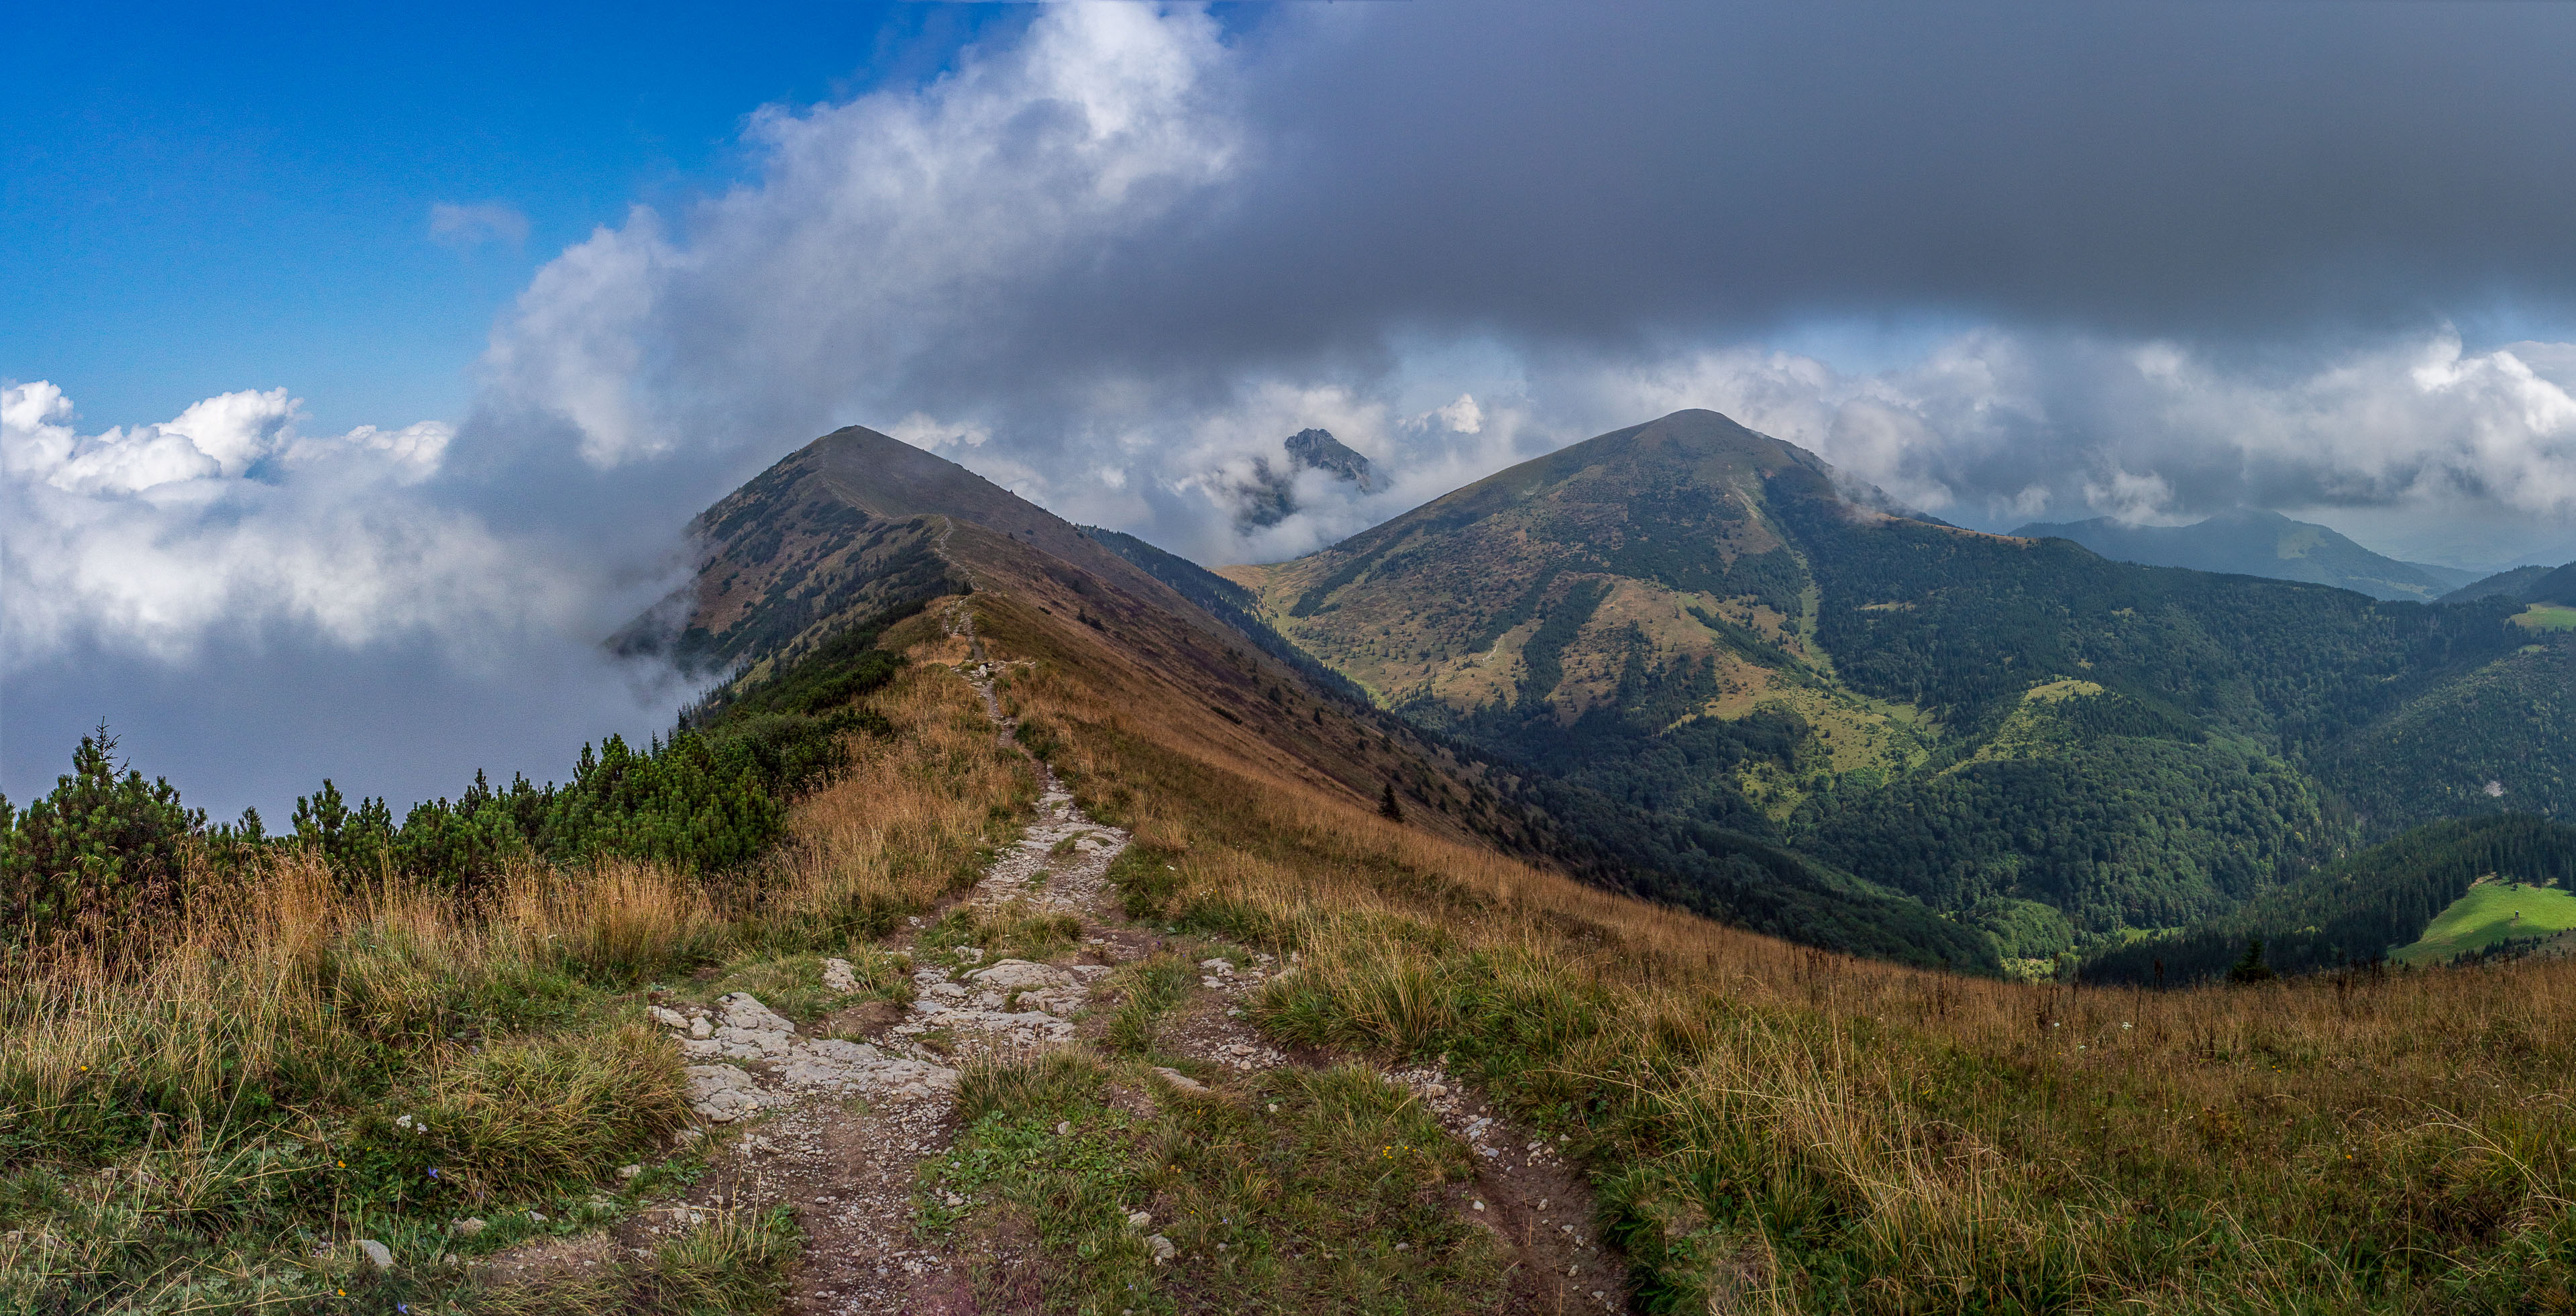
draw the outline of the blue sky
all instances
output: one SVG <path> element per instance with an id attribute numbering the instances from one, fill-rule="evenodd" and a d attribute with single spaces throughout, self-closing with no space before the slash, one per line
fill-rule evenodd
<path id="1" fill-rule="evenodd" d="M 1988 529 L 2101 515 L 2170 524 L 2249 504 L 2335 525 L 2382 552 L 2464 567 L 2576 556 L 2576 170 L 2561 168 L 2576 109 L 2562 91 L 2576 5 L 2264 4 L 1416 0 L 1398 4 L 851 5 L 759 8 L 41 9 L 15 17 L 0 137 L 0 791 L 40 789 L 96 719 L 218 813 L 254 802 L 274 815 L 321 777 L 399 801 L 452 792 L 478 768 L 560 778 L 585 738 L 663 730 L 685 689 L 670 673 L 611 665 L 597 643 L 681 582 L 689 517 L 817 433 L 860 422 L 948 456 L 1074 520 L 1127 530 L 1211 564 L 1304 553 L 1514 462 L 1685 406 L 1723 410 L 1947 520 Z M 1320 425 L 1379 462 L 1382 491 L 1319 483 L 1286 521 L 1253 527 L 1236 514 L 1286 435 Z"/>
<path id="2" fill-rule="evenodd" d="M 0 321 L 0 373 L 60 383 L 97 427 L 167 419 L 195 400 L 233 389 L 290 386 L 317 423 L 336 428 L 459 414 L 470 400 L 469 370 L 500 310 L 546 259 L 634 206 L 721 184 L 739 165 L 738 129 L 756 106 L 847 98 L 882 84 L 929 79 L 980 26 L 1022 18 L 997 6 L 847 3 L 761 6 L 756 12 L 674 4 L 550 10 L 537 6 L 29 6 L 12 17 L 13 45 L 46 57 L 20 60 L 0 83 L 0 271 L 10 306 Z M 527 219 L 525 240 L 435 241 L 430 210 L 436 204 L 507 205 Z"/>

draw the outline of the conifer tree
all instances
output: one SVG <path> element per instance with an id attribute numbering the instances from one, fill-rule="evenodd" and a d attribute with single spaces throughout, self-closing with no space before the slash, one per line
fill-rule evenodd
<path id="1" fill-rule="evenodd" d="M 107 927 L 122 924 L 178 896 L 183 846 L 204 828 L 204 813 L 184 808 L 177 790 L 163 778 L 147 783 L 140 772 L 113 758 L 118 741 L 103 723 L 75 749 L 72 774 L 60 777 L 54 790 L 19 813 L 0 797 L 0 937 L 39 940 L 76 925 Z"/>
<path id="2" fill-rule="evenodd" d="M 2243 956 L 2229 972 L 2229 981 L 2240 984 L 2250 984 L 2272 980 L 2276 975 L 2266 961 L 2263 938 L 2256 937 L 2249 940 Z"/>

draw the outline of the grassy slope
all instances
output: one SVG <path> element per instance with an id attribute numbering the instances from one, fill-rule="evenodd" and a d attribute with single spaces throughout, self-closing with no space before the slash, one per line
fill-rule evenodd
<path id="1" fill-rule="evenodd" d="M 1035 795 L 1021 761 L 997 749 L 970 689 L 912 671 L 874 699 L 895 734 L 853 739 L 854 766 L 791 811 L 792 839 L 749 874 L 703 882 L 624 862 L 578 871 L 521 868 L 475 903 L 400 885 L 344 892 L 310 856 L 285 855 L 242 887 L 192 892 L 192 917 L 135 973 L 84 956 L 7 966 L 0 997 L 0 1312 L 303 1310 L 477 1310 L 491 1299 L 447 1254 L 470 1259 L 540 1235 L 590 1229 L 686 1186 L 698 1163 L 667 1138 L 688 1119 L 679 1056 L 639 1019 L 644 988 L 704 971 L 746 983 L 781 958 L 844 953 L 974 878 L 992 829 Z M 743 1212 L 591 1284 L 567 1310 L 761 1310 L 794 1244 L 786 1222 Z M 387 1244 L 397 1269 L 378 1277 L 351 1246 L 360 1237 Z M 471 1238 L 450 1234 L 448 1221 L 470 1215 L 493 1223 Z M 648 1167 L 630 1182 L 610 1174 L 626 1162 Z"/>
<path id="2" fill-rule="evenodd" d="M 2005 899 L 2048 903 L 2091 941 L 2204 920 L 2358 841 L 2439 817 L 2508 809 L 2558 816 L 2571 806 L 2567 637 L 2513 629 L 2503 602 L 2437 609 L 2374 602 L 2344 591 L 2107 562 L 2071 544 L 2010 539 L 1852 511 L 1804 455 L 1706 413 L 1681 413 L 1525 463 L 1305 559 L 1227 572 L 1262 598 L 1268 621 L 1391 705 L 1507 758 L 1637 806 L 1700 819 L 1791 847 L 1960 916 Z M 2021 697 L 2074 680 L 2102 691 L 2074 733 L 2017 741 Z"/>
<path id="3" fill-rule="evenodd" d="M 2576 896 L 2559 889 L 2505 881 L 2482 881 L 2435 917 L 2416 942 L 2390 950 L 2390 958 L 2401 963 L 2437 963 L 2508 940 L 2543 936 L 2576 928 Z"/>
<path id="4" fill-rule="evenodd" d="M 1170 859 L 1166 888 L 1148 894 L 1174 928 L 1297 960 L 1253 1008 L 1273 1038 L 1392 1059 L 1441 1056 L 1586 1162 L 1656 1309 L 2291 1311 L 2512 1310 L 2569 1299 L 2576 1115 L 2552 1100 L 2576 1066 L 2576 965 L 2547 964 L 2145 997 L 1959 979 L 1799 949 L 1606 893 L 1495 853 L 1437 809 L 1394 824 L 1315 757 L 1358 723 L 1292 744 L 1314 708 L 1158 625 L 1079 622 L 1070 584 L 1003 588 L 990 553 L 973 607 L 996 655 L 1029 661 L 1007 696 L 1050 732 L 1052 757 L 1090 808 Z M 619 1045 L 639 982 L 698 965 L 750 983 L 767 963 L 840 945 L 953 888 L 1029 791 L 952 676 L 924 663 L 876 698 L 899 734 L 869 748 L 851 778 L 798 807 L 795 840 L 754 888 L 682 886 L 637 869 L 611 880 L 528 874 L 502 919 L 391 896 L 338 904 L 287 884 L 138 984 L 54 978 L 21 989 L 0 1054 L 13 1131 L 7 1280 L 30 1302 L 64 1291 L 175 1299 L 184 1283 L 233 1285 L 215 1307 L 348 1285 L 367 1301 L 449 1311 L 479 1299 L 433 1259 L 632 1208 L 623 1191 L 584 1207 L 609 1170 L 674 1119 L 673 1099 L 621 1085 L 628 1117 L 585 1117 L 563 1101 L 583 1067 L 520 1069 L 519 1101 L 574 1115 L 555 1124 L 423 1103 L 476 1071 L 444 1038 L 457 1001 L 550 999 L 519 981 L 558 982 L 580 1008 L 559 1014 L 474 1007 L 488 1056 Z M 1184 1201 L 1276 1203 L 1257 1227 L 1299 1237 L 1298 1211 L 1333 1190 L 1337 1137 L 1402 1138 L 1406 1112 L 1362 1110 L 1346 1093 L 1280 1091 L 1302 1142 L 1252 1145 L 1218 1111 L 1175 1137 L 1163 1190 Z M 748 1273 L 729 1303 L 757 1306 L 776 1236 L 747 1230 L 617 1275 L 587 1304 L 661 1311 Z M 386 1064 L 375 1087 L 303 1094 L 242 1128 L 220 1118 L 240 1091 L 288 1095 L 301 1059 L 340 1045 Z M 74 1153 L 46 1131 L 153 1093 L 207 1133 L 160 1143 L 143 1122 Z M 414 1147 L 487 1176 L 469 1209 L 515 1224 L 468 1243 L 442 1233 L 463 1202 L 391 1197 L 421 1187 Z M 1465 1267 L 1443 1294 L 1476 1293 L 1473 1253 L 1399 1191 L 1368 1210 Z M 1206 1289 L 1210 1301 L 1330 1303 L 1330 1272 L 1286 1289 Z M 395 1245 L 397 1279 L 371 1282 L 344 1244 L 364 1235 Z M 923 658 L 956 656 L 927 616 L 888 635 Z M 113 1101 L 81 1104 L 80 1064 L 120 1075 Z M 345 1149 L 374 1157 L 343 1181 L 310 1158 Z M 1049 1263 L 1079 1281 L 1085 1238 L 1068 1232 Z M 389 1121 L 426 1108 L 434 1131 L 407 1142 Z M 243 1155 L 307 1157 L 269 1179 Z M 155 1221 L 146 1232 L 107 1226 L 107 1206 Z M 1075 1180 L 1016 1179 L 1035 1203 Z M 546 1227 L 510 1208 L 549 1205 Z"/>
<path id="5" fill-rule="evenodd" d="M 2526 964 L 2468 972 L 2305 981 L 2147 996 L 1966 980 L 1797 949 L 1603 893 L 1467 844 L 1388 823 L 1349 799 L 1307 789 L 1218 737 L 1183 704 L 1141 709 L 1064 655 L 1061 621 L 986 595 L 976 600 L 992 647 L 1039 662 L 1013 693 L 1063 731 L 1059 760 L 1088 806 L 1114 807 L 1179 870 L 1165 907 L 1175 925 L 1300 958 L 1303 967 L 1260 1000 L 1259 1021 L 1279 1039 L 1398 1057 L 1446 1055 L 1543 1131 L 1568 1133 L 1599 1177 L 1609 1229 L 1627 1242 L 1656 1310 L 2076 1311 L 2140 1304 L 2158 1311 L 2504 1311 L 2573 1300 L 2576 1113 L 2550 1099 L 2576 1068 L 2576 964 Z"/>

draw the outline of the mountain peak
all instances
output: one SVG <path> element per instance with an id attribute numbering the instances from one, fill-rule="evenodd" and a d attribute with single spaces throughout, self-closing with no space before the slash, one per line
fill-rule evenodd
<path id="1" fill-rule="evenodd" d="M 1368 457 L 1346 446 L 1323 428 L 1306 428 L 1282 442 L 1289 461 L 1284 469 L 1274 468 L 1266 457 L 1255 457 L 1251 478 L 1236 488 L 1238 526 L 1256 528 L 1274 525 L 1300 510 L 1293 483 L 1300 470 L 1321 470 L 1357 487 L 1362 494 L 1380 492 L 1385 486 Z"/>
<path id="2" fill-rule="evenodd" d="M 1297 468 L 1323 470 L 1357 484 L 1363 492 L 1374 492 L 1383 487 L 1369 458 L 1343 444 L 1328 431 L 1320 428 L 1308 428 L 1286 439 L 1283 445 L 1293 464 Z"/>
<path id="3" fill-rule="evenodd" d="M 962 466 L 872 429 L 852 425 L 822 436 L 782 460 L 701 514 L 690 526 L 701 559 L 684 608 L 656 609 L 615 641 L 624 649 L 670 648 L 688 666 L 724 668 L 802 651 L 849 616 L 890 611 L 920 600 L 973 588 L 983 541 L 956 532 L 974 526 L 1126 586 L 1152 592 L 1163 588 L 1125 559 L 1103 548 L 1073 525 Z M 676 638 L 656 628 L 672 612 L 686 613 Z"/>

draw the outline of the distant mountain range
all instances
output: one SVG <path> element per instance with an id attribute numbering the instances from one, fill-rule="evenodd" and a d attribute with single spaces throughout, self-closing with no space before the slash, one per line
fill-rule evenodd
<path id="1" fill-rule="evenodd" d="M 2240 509 L 2185 526 L 2132 526 L 2107 517 L 2068 523 L 2031 523 L 2012 532 L 2019 537 L 2068 539 L 2116 561 L 2333 585 L 2388 600 L 2434 601 L 2478 578 L 2474 572 L 2390 558 L 2367 549 L 2326 526 L 2297 521 L 2272 511 Z"/>
<path id="2" fill-rule="evenodd" d="M 2010 953 L 2032 959 L 2092 938 L 2207 919 L 2348 847 L 2425 820 L 2513 809 L 2567 817 L 2576 806 L 2576 642 L 2511 624 L 2521 606 L 2503 599 L 2428 608 L 2415 601 L 2465 582 L 2369 553 L 2331 531 L 2256 512 L 2148 537 L 2150 545 L 2235 543 L 2226 575 L 2113 562 L 2063 535 L 1992 536 L 1895 514 L 1810 454 L 1702 410 L 1605 435 L 1494 475 L 1307 558 L 1222 571 L 1257 594 L 1272 626 L 1406 716 L 1554 779 L 1580 799 L 1778 843 L 1994 933 Z M 2330 577 L 2315 584 L 2249 577 L 2255 564 Z"/>
<path id="3" fill-rule="evenodd" d="M 2576 634 L 2527 605 L 2576 594 L 2576 568 L 2512 574 L 2486 598 L 2422 603 L 2469 581 L 2370 553 L 2329 530 L 2258 512 L 2133 539 L 2231 573 L 2116 562 L 2073 538 L 2132 532 L 2099 522 L 1995 536 L 1917 518 L 1806 452 L 1706 411 L 1684 411 L 1523 462 L 1305 558 L 1211 572 L 1124 534 L 1078 528 L 946 461 L 866 429 L 841 430 L 790 456 L 700 517 L 697 582 L 628 637 L 748 679 L 873 614 L 969 591 L 1046 629 L 1059 660 L 1113 676 L 1137 709 L 1180 720 L 1306 779 L 1614 887 L 1814 945 L 1970 969 L 2111 944 L 2141 929 L 2222 928 L 2260 896 L 2416 824 L 2513 812 L 2576 820 Z M 1318 433 L 1290 447 L 1294 461 L 1358 483 L 1367 471 Z"/>

